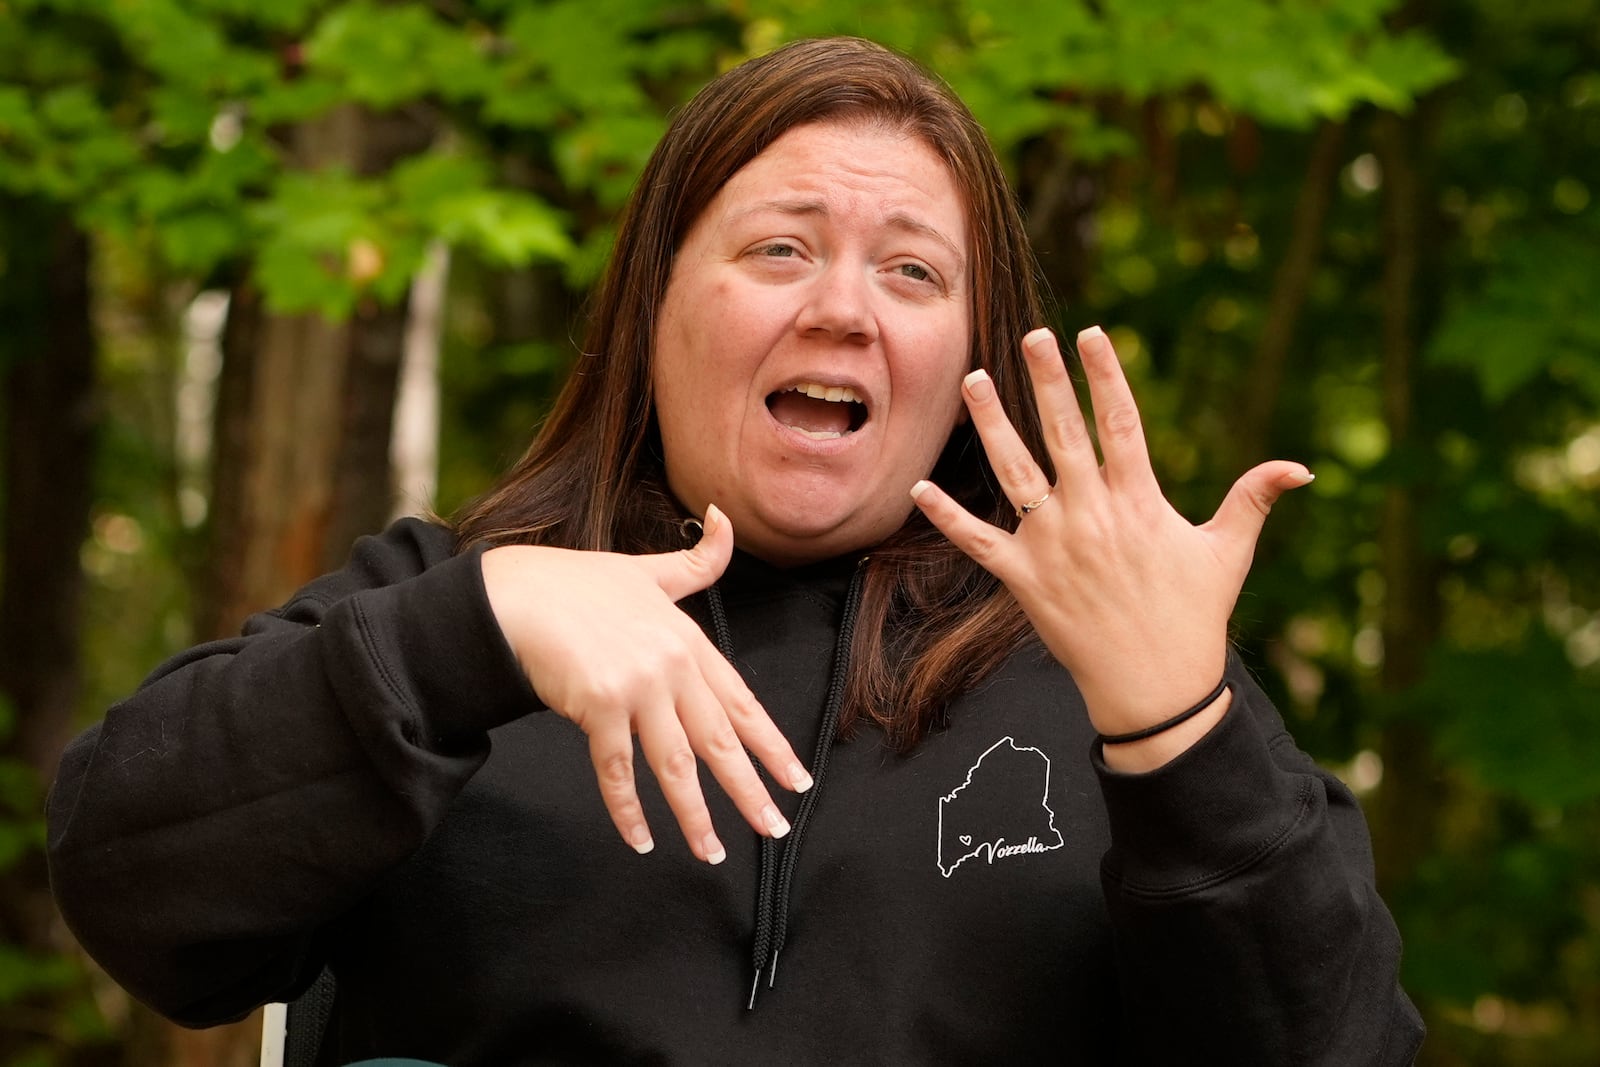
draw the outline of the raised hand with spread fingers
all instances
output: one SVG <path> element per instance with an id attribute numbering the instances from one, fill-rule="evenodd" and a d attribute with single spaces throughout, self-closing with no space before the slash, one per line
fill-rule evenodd
<path id="1" fill-rule="evenodd" d="M 1006 584 L 1051 652 L 1072 674 L 1083 694 L 1094 726 L 1105 738 L 1148 731 L 1199 703 L 1206 705 L 1179 725 L 1103 749 L 1108 766 L 1127 772 L 1154 769 L 1188 748 L 1225 715 L 1231 695 L 1225 690 L 1207 702 L 1226 665 L 1228 621 L 1248 572 L 1266 515 L 1282 492 L 1308 484 L 1313 477 L 1301 463 L 1271 460 L 1240 476 L 1213 517 L 1199 526 L 1190 523 L 1164 498 L 1152 468 L 1136 403 L 1107 335 L 1093 326 L 1077 338 L 1103 461 L 1098 456 L 1055 336 L 1047 329 L 1034 330 L 1023 343 L 1047 447 L 1058 479 L 1053 486 L 1008 419 L 987 373 L 975 370 L 963 383 L 964 399 L 1002 489 L 1022 518 L 1013 533 L 976 518 L 930 482 L 918 482 L 911 493 L 928 518 L 958 546 Z"/>

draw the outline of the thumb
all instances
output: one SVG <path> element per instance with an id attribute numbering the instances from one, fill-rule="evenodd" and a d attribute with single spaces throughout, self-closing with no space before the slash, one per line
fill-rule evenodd
<path id="1" fill-rule="evenodd" d="M 659 586 L 675 602 L 708 587 L 720 577 L 731 559 L 734 542 L 731 523 L 714 504 L 708 506 L 703 523 L 702 536 L 695 546 L 684 550 L 641 557 Z"/>
<path id="2" fill-rule="evenodd" d="M 1248 557 L 1253 554 L 1256 541 L 1273 506 L 1284 492 L 1309 484 L 1315 477 L 1303 464 L 1282 460 L 1263 463 L 1249 470 L 1236 481 L 1214 516 L 1205 527 L 1226 544 Z"/>

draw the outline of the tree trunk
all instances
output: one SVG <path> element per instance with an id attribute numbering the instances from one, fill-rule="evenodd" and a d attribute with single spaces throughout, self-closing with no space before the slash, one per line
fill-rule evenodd
<path id="1" fill-rule="evenodd" d="M 8 205 L 5 212 L 15 229 L 6 243 L 4 385 L 6 403 L 4 556 L 0 590 L 0 688 L 17 714 L 17 729 L 6 748 L 47 781 L 70 733 L 80 683 L 79 624 L 83 585 L 79 556 L 90 513 L 94 433 L 98 417 L 95 400 L 95 341 L 92 333 L 89 282 L 90 247 L 87 236 L 61 214 L 36 205 L 26 208 Z"/>
<path id="2" fill-rule="evenodd" d="M 439 472 L 440 385 L 438 373 L 450 263 L 449 249 L 441 242 L 434 243 L 410 290 L 408 320 L 390 447 L 390 462 L 394 472 L 394 492 L 391 499 L 390 519 L 431 511 L 436 507 Z"/>
<path id="3" fill-rule="evenodd" d="M 88 237 L 62 211 L 48 204 L 0 202 L 0 322 L 0 381 L 3 385 L 3 529 L 0 534 L 0 695 L 14 717 L 12 730 L 0 729 L 0 759 L 19 762 L 42 787 L 51 780 L 71 729 L 81 686 L 80 622 L 84 583 L 79 559 L 90 516 L 95 432 L 99 420 L 95 392 L 96 343 L 92 328 L 89 276 L 92 249 Z M 42 854 L 30 850 L 0 874 L 0 942 L 44 957 L 68 950 L 70 941 L 49 893 Z M 22 1030 L 0 1024 L 0 1063 L 21 1059 Z M 6 821 L 33 813 L 0 811 Z"/>
<path id="4" fill-rule="evenodd" d="M 1028 236 L 1039 261 L 1049 292 L 1060 305 L 1079 304 L 1087 287 L 1091 267 L 1092 223 L 1100 192 L 1098 175 L 1073 160 L 1069 144 L 1058 136 L 1034 142 L 1024 148 L 1020 156 L 1019 197 L 1024 205 Z"/>
<path id="5" fill-rule="evenodd" d="M 391 504 L 390 435 L 406 326 L 406 306 L 362 301 L 350 321 L 335 324 L 313 315 L 282 316 L 265 313 L 253 288 L 244 283 L 234 289 L 223 342 L 224 360 L 218 393 L 208 575 L 196 614 L 198 637 L 232 635 L 247 614 L 278 604 L 298 586 L 339 564 L 356 536 L 382 528 Z M 407 114 L 375 116 L 347 105 L 295 131 L 297 163 L 310 171 L 338 164 L 364 175 L 378 174 L 426 145 L 431 130 Z"/>
<path id="6" fill-rule="evenodd" d="M 197 639 L 235 635 L 246 615 L 282 603 L 293 590 L 342 562 L 354 538 L 384 526 L 391 506 L 390 435 L 406 325 L 406 307 L 362 301 L 349 322 L 333 323 L 312 315 L 285 316 L 268 313 L 254 288 L 244 282 L 233 290 L 225 331 L 216 409 L 208 558 L 195 612 Z M 347 104 L 292 131 L 296 166 L 313 171 L 339 165 L 361 175 L 376 175 L 425 147 L 433 135 L 430 123 L 410 113 L 375 115 Z M 241 1024 L 198 1033 L 173 1027 L 165 1029 L 165 1052 L 152 1061 L 194 1067 L 243 1067 L 254 1061 L 260 1029 L 259 1013 Z"/>
<path id="7" fill-rule="evenodd" d="M 1422 119 L 1382 112 L 1373 121 L 1373 141 L 1383 174 L 1383 306 L 1381 339 L 1383 412 L 1392 454 L 1401 457 L 1412 447 L 1419 330 L 1418 288 L 1423 237 L 1420 228 L 1427 202 L 1414 153 L 1424 140 Z M 1422 680 L 1427 653 L 1438 636 L 1443 611 L 1438 588 L 1439 563 L 1422 549 L 1418 529 L 1417 486 L 1397 474 L 1385 491 L 1379 530 L 1380 565 L 1385 589 L 1382 611 L 1383 658 L 1380 681 L 1384 694 L 1398 698 Z M 1436 765 L 1424 727 L 1412 717 L 1403 715 L 1387 724 L 1379 749 L 1385 771 L 1372 822 L 1380 885 L 1386 890 L 1406 882 L 1432 840 L 1442 799 Z"/>
<path id="8" fill-rule="evenodd" d="M 1242 471 L 1269 458 L 1272 442 L 1272 427 L 1297 328 L 1321 254 L 1327 214 L 1336 182 L 1345 128 L 1343 123 L 1325 122 L 1317 129 L 1294 210 L 1290 239 L 1275 274 L 1266 317 L 1258 339 L 1237 428 L 1235 469 Z"/>

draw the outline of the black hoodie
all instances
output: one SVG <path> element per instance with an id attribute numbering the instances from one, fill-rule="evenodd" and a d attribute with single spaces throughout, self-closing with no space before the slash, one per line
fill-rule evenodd
<path id="1" fill-rule="evenodd" d="M 568 721 L 540 710 L 489 609 L 476 551 L 454 556 L 450 531 L 410 519 L 358 544 L 346 569 L 310 584 L 281 609 L 251 618 L 242 637 L 197 647 L 171 660 L 68 749 L 49 803 L 51 872 L 60 905 L 88 951 L 137 997 L 185 1025 L 211 1025 L 299 993 L 327 964 L 339 981 L 326 1061 L 405 1055 L 456 1065 L 587 1063 L 912 1063 L 1409 1064 L 1420 1042 L 1421 1022 L 1398 986 L 1399 936 L 1375 891 L 1366 826 L 1349 791 L 1296 749 L 1275 712 L 1238 663 L 1229 665 L 1234 705 L 1191 751 L 1149 775 L 1117 775 L 1099 759 L 1081 699 L 1068 674 L 1037 645 L 1018 654 L 949 708 L 948 723 L 905 757 L 890 753 L 872 729 L 830 746 L 808 820 L 799 820 L 799 796 L 771 790 L 797 831 L 767 851 L 707 774 L 702 783 L 729 858 L 717 867 L 693 859 L 641 759 L 639 791 L 659 847 L 642 858 L 618 838 L 601 802 L 584 736 Z M 782 571 L 738 555 L 713 596 L 685 604 L 720 640 L 801 757 L 817 750 L 854 563 L 847 561 Z"/>

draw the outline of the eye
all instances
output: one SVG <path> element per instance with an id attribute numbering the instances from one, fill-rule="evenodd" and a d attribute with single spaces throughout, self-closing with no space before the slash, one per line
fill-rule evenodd
<path id="1" fill-rule="evenodd" d="M 792 258 L 797 252 L 792 245 L 781 243 L 773 243 L 759 246 L 755 250 L 756 254 L 766 257 L 775 258 Z"/>
<path id="2" fill-rule="evenodd" d="M 917 263 L 905 263 L 896 268 L 903 276 L 919 281 L 933 281 L 933 275 L 929 269 Z"/>

